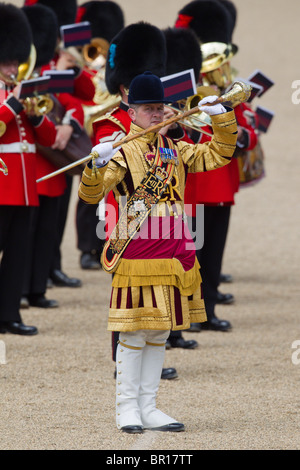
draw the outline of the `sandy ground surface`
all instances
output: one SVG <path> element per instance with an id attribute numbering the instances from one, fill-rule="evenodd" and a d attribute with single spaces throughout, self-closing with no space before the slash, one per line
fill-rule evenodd
<path id="1" fill-rule="evenodd" d="M 300 449 L 299 426 L 300 401 L 299 397 L 300 371 L 297 351 L 292 348 L 295 341 L 300 341 L 299 316 L 299 288 L 300 266 L 299 237 L 299 118 L 300 106 L 292 103 L 293 81 L 300 80 L 298 19 L 300 14 L 300 4 L 295 0 L 252 0 L 251 5 L 242 0 L 237 0 L 238 22 L 234 38 L 240 49 L 233 62 L 241 77 L 247 77 L 254 69 L 260 69 L 275 81 L 275 86 L 256 103 L 274 111 L 276 115 L 267 134 L 262 137 L 266 160 L 267 177 L 256 186 L 239 191 L 233 211 L 223 270 L 234 275 L 234 284 L 222 286 L 223 292 L 232 292 L 236 298 L 235 305 L 218 307 L 217 316 L 232 321 L 233 329 L 228 333 L 213 332 L 185 333 L 185 338 L 199 341 L 199 347 L 191 351 L 174 349 L 167 351 L 165 365 L 176 367 L 180 378 L 170 381 L 162 381 L 157 404 L 166 412 L 186 424 L 186 433 L 173 434 L 148 432 L 134 436 L 117 431 L 114 418 L 114 365 L 111 359 L 110 336 L 106 328 L 111 277 L 102 272 L 85 272 L 80 269 L 74 220 L 78 179 L 74 178 L 74 191 L 63 246 L 63 268 L 68 274 L 82 279 L 83 287 L 78 289 L 52 288 L 46 295 L 60 301 L 60 308 L 46 311 L 32 308 L 22 313 L 24 322 L 38 326 L 40 333 L 36 337 L 0 336 L 6 347 L 6 364 L 0 364 L 0 449 L 35 450 L 39 449 L 102 450 L 144 450 L 279 449 Z M 143 19 L 161 27 L 172 26 L 178 11 L 185 3 L 177 0 L 153 1 L 127 0 L 122 2 L 127 24 Z"/>

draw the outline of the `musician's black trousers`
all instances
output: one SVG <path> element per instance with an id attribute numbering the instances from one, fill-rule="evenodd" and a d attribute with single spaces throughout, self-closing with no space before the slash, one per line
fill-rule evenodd
<path id="1" fill-rule="evenodd" d="M 105 241 L 98 238 L 96 233 L 97 223 L 104 223 L 99 220 L 97 213 L 97 204 L 87 204 L 81 200 L 79 200 L 77 205 L 76 216 L 77 240 L 77 248 L 82 252 L 98 252 L 100 256 L 102 251 L 103 245 Z"/>
<path id="2" fill-rule="evenodd" d="M 2 255 L 0 263 L 0 321 L 4 322 L 21 321 L 21 317 L 19 312 L 25 266 L 25 254 L 28 248 L 30 221 L 30 207 L 22 206 L 0 206 L 0 251 Z"/>
<path id="3" fill-rule="evenodd" d="M 67 186 L 63 195 L 59 197 L 59 210 L 57 228 L 56 233 L 55 244 L 55 248 L 53 260 L 51 268 L 51 271 L 56 270 L 62 270 L 62 259 L 61 246 L 62 242 L 68 214 L 69 206 L 70 199 L 72 190 L 73 178 L 71 175 L 66 174 L 66 180 Z"/>
<path id="4" fill-rule="evenodd" d="M 223 258 L 226 242 L 229 227 L 229 223 L 231 210 L 231 206 L 204 206 L 204 243 L 202 248 L 196 251 L 196 255 L 198 259 L 203 283 L 203 293 L 208 320 L 215 315 L 215 308 Z M 193 230 L 195 230 L 195 220 L 193 217 Z"/>
<path id="5" fill-rule="evenodd" d="M 49 277 L 49 273 L 53 258 L 55 245 L 54 243 L 56 235 L 59 206 L 59 197 L 39 196 L 39 207 L 31 207 L 31 219 L 29 247 L 26 256 L 26 266 L 23 291 L 24 296 L 41 294 L 45 294 L 47 287 L 47 282 Z"/>

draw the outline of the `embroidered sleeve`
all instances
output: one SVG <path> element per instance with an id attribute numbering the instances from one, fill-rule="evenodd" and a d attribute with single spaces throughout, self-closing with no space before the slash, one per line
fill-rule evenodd
<path id="1" fill-rule="evenodd" d="M 213 137 L 211 141 L 200 144 L 191 144 L 181 141 L 177 143 L 179 150 L 184 162 L 188 167 L 188 171 L 192 173 L 212 170 L 224 166 L 229 163 L 236 147 L 237 135 L 237 126 L 235 116 L 233 111 L 228 111 L 228 112 L 210 117 L 212 118 Z"/>
<path id="2" fill-rule="evenodd" d="M 79 187 L 78 194 L 79 198 L 89 204 L 96 204 L 100 201 L 113 189 L 122 181 L 127 170 L 126 163 L 118 151 L 113 160 L 112 160 L 105 166 L 97 169 L 91 168 L 88 164 L 84 169 Z"/>

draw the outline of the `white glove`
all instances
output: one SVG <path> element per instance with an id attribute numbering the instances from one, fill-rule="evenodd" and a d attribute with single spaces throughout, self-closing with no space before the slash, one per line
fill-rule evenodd
<path id="1" fill-rule="evenodd" d="M 210 106 L 202 106 L 208 103 L 212 103 L 217 100 L 217 96 L 208 96 L 204 98 L 198 103 L 199 111 L 204 112 L 209 115 L 214 115 L 224 113 L 226 112 L 226 110 L 222 104 L 220 103 Z"/>
<path id="2" fill-rule="evenodd" d="M 106 143 L 102 143 L 98 144 L 92 148 L 91 152 L 96 152 L 99 156 L 95 159 L 95 163 L 97 167 L 101 167 L 106 165 L 112 158 L 116 152 L 120 149 L 120 147 L 114 148 L 113 149 L 113 144 L 110 142 L 104 142 Z"/>

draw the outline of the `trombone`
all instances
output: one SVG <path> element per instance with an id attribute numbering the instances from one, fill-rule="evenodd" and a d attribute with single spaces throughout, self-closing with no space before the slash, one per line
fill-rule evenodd
<path id="1" fill-rule="evenodd" d="M 202 99 L 207 96 L 216 96 L 216 99 L 219 95 L 218 92 L 213 88 L 209 86 L 198 86 L 197 89 L 197 93 L 189 97 L 185 100 L 180 100 L 178 103 L 178 108 L 175 106 L 167 106 L 171 109 L 177 113 L 188 111 L 193 108 L 195 108 Z M 178 120 L 177 122 L 185 127 L 199 131 L 207 135 L 212 136 L 212 134 L 202 129 L 202 127 L 211 126 L 211 120 L 209 116 L 205 113 L 199 111 L 193 114 L 188 116 L 183 119 Z"/>
<path id="2" fill-rule="evenodd" d="M 140 132 L 136 134 L 126 136 L 113 144 L 113 148 L 121 146 L 128 142 L 146 134 L 150 132 L 158 132 L 161 128 L 174 123 L 191 115 L 199 112 L 198 106 L 195 107 L 181 113 L 146 129 L 144 129 Z M 235 101 L 244 102 L 248 100 L 251 94 L 252 89 L 250 85 L 240 81 L 236 81 L 228 92 L 217 98 L 214 102 L 205 104 L 211 106 L 219 103 Z M 37 183 L 46 180 L 66 171 L 67 171 L 74 167 L 84 163 L 98 156 L 97 152 L 93 152 L 82 158 L 41 178 L 36 181 Z"/>

